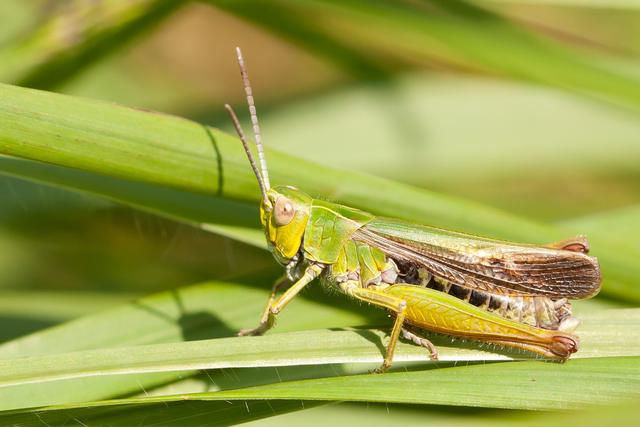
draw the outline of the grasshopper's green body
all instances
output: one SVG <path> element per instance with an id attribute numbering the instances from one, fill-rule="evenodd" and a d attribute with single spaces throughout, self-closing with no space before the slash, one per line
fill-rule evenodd
<path id="1" fill-rule="evenodd" d="M 600 274 L 597 260 L 587 255 L 588 243 L 582 237 L 543 246 L 510 243 L 384 218 L 353 208 L 316 199 L 291 186 L 270 188 L 265 160 L 262 151 L 253 100 L 239 49 L 239 59 L 250 106 L 262 172 L 258 169 L 233 111 L 228 107 L 263 193 L 260 216 L 268 244 L 276 259 L 287 268 L 287 276 L 276 284 L 257 328 L 240 332 L 240 336 L 261 334 L 273 326 L 276 316 L 301 289 L 318 277 L 352 297 L 389 310 L 396 318 L 381 371 L 386 370 L 391 364 L 396 343 L 401 334 L 407 339 L 430 349 L 432 358 L 438 357 L 432 343 L 413 332 L 421 329 L 523 349 L 551 358 L 564 360 L 578 349 L 578 338 L 571 333 L 579 323 L 572 315 L 568 299 L 592 297 L 600 290 Z M 288 289 L 277 299 L 277 291 L 288 285 Z"/>

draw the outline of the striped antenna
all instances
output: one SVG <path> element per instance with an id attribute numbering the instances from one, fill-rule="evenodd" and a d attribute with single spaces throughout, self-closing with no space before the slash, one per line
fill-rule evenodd
<path id="1" fill-rule="evenodd" d="M 258 154 L 258 158 L 261 169 L 261 175 L 267 190 L 270 188 L 270 183 L 266 161 L 263 148 L 258 120 L 250 83 L 240 48 L 236 47 L 237 58 L 246 94 L 246 97 L 249 108 L 250 116 L 253 127 L 253 131 Z"/>
<path id="2" fill-rule="evenodd" d="M 263 197 L 263 201 L 268 204 L 268 199 L 267 192 L 268 188 L 263 179 L 258 168 L 254 158 L 251 153 L 249 145 L 244 132 L 236 115 L 233 109 L 229 104 L 225 104 L 224 107 L 229 113 L 231 117 L 233 124 L 240 139 L 242 143 L 254 173 L 258 181 L 261 192 Z"/>

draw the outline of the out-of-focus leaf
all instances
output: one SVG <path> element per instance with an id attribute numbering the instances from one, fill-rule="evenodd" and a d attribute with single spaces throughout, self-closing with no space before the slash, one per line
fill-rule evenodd
<path id="1" fill-rule="evenodd" d="M 282 25 L 279 10 L 284 9 L 317 31 L 322 30 L 327 34 L 342 34 L 349 43 L 366 52 L 374 45 L 376 52 L 393 52 L 393 55 L 413 59 L 427 58 L 435 62 L 443 61 L 512 78 L 537 82 L 640 111 L 640 84 L 635 78 L 605 67 L 590 57 L 573 51 L 518 27 L 494 12 L 461 0 L 435 0 L 419 2 L 392 2 L 355 0 L 327 2 L 303 2 L 250 0 L 230 2 L 211 2 L 276 32 L 296 40 L 296 31 Z"/>
<path id="2" fill-rule="evenodd" d="M 513 197 L 514 191 L 527 192 L 526 186 L 547 176 L 549 185 L 556 185 L 558 197 L 573 200 L 585 193 L 581 200 L 583 212 L 607 209 L 608 203 L 598 203 L 588 190 L 580 185 L 585 176 L 592 182 L 610 175 L 626 174 L 633 180 L 640 157 L 640 148 L 636 142 L 640 124 L 636 117 L 605 106 L 580 100 L 563 93 L 527 84 L 458 76 L 413 74 L 399 77 L 390 89 L 373 85 L 357 86 L 283 106 L 260 118 L 267 142 L 270 146 L 306 159 L 343 168 L 351 168 L 423 186 L 440 188 L 444 191 L 461 193 L 466 185 L 468 195 L 488 193 L 486 200 Z M 537 200 L 532 200 L 527 206 L 536 217 L 548 207 L 536 206 Z M 611 204 L 614 200 L 603 189 L 598 195 Z M 563 193 L 577 187 L 568 198 Z"/>
<path id="3" fill-rule="evenodd" d="M 594 214 L 563 221 L 561 224 L 563 227 L 587 234 L 592 241 L 595 248 L 599 241 L 605 241 L 615 244 L 620 250 L 620 256 L 636 259 L 640 259 L 640 205 L 634 205 L 623 208 Z"/>
<path id="4" fill-rule="evenodd" d="M 13 290 L 1 290 L 0 295 L 0 316 L 32 317 L 60 321 L 69 320 L 73 318 L 95 313 L 127 302 L 133 299 L 133 295 L 90 292 L 17 291 Z"/>
<path id="5" fill-rule="evenodd" d="M 488 0 L 489 3 L 492 3 L 508 5 L 528 5 L 545 6 L 572 7 L 601 9 L 613 9 L 628 10 L 632 11 L 636 10 L 640 7 L 639 3 L 633 0 Z M 476 3 L 482 5 L 487 3 L 487 0 L 472 0 Z"/>
<path id="6" fill-rule="evenodd" d="M 67 2 L 56 10 L 25 37 L 16 37 L 14 41 L 5 45 L 0 48 L 0 62 L 3 66 L 0 72 L 0 79 L 5 82 L 10 82 L 29 87 L 50 88 L 58 86 L 92 63 L 159 23 L 185 2 L 178 0 L 136 0 L 124 2 L 116 0 L 102 0 L 98 2 Z"/>
<path id="7" fill-rule="evenodd" d="M 2 290 L 0 294 L 0 342 L 19 337 L 35 331 L 49 327 L 74 318 L 93 313 L 122 304 L 132 299 L 131 295 L 101 293 L 95 292 L 59 292 Z M 4 272 L 9 271 L 0 265 L 0 269 Z"/>

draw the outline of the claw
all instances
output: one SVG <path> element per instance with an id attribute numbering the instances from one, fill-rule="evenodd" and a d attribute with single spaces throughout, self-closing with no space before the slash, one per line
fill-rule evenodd
<path id="1" fill-rule="evenodd" d="M 376 374 L 382 374 L 386 372 L 390 367 L 390 365 L 384 363 L 378 368 L 374 369 L 371 373 Z"/>
<path id="2" fill-rule="evenodd" d="M 266 329 L 266 324 L 260 324 L 259 326 L 255 328 L 245 329 L 240 330 L 237 334 L 237 336 L 258 336 L 263 335 L 267 328 Z"/>

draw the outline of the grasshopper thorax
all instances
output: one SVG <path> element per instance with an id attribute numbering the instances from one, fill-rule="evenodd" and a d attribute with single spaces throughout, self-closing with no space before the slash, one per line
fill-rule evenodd
<path id="1" fill-rule="evenodd" d="M 267 196 L 262 202 L 260 208 L 260 219 L 265 231 L 266 238 L 270 248 L 275 257 L 281 264 L 286 265 L 300 250 L 310 212 L 312 200 L 308 195 L 294 187 L 288 186 L 278 186 L 267 191 Z"/>

